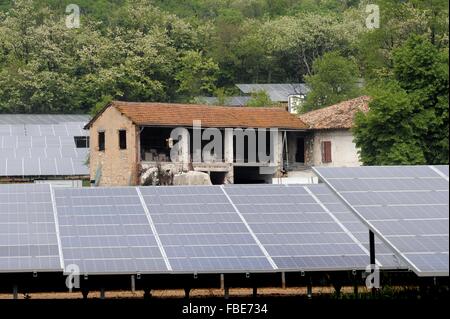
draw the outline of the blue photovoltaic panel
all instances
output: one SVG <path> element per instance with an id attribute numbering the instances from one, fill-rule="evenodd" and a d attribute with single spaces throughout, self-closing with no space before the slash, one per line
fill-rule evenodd
<path id="1" fill-rule="evenodd" d="M 315 170 L 321 177 L 344 201 L 363 222 L 367 225 L 411 268 L 420 276 L 448 276 L 449 270 L 449 197 L 448 166 L 401 166 L 393 167 L 326 168 L 316 168 Z"/>
<path id="2" fill-rule="evenodd" d="M 64 260 L 66 265 L 75 264 L 79 266 L 81 272 L 87 274 L 167 273 L 168 269 L 137 192 L 135 188 L 114 188 L 109 189 L 93 188 L 85 189 L 54 189 L 60 229 L 60 235 Z"/>
<path id="3" fill-rule="evenodd" d="M 287 271 L 303 270 L 305 271 L 344 270 L 365 269 L 369 262 L 369 255 L 363 246 L 338 222 L 331 215 L 312 194 L 307 186 L 295 185 L 258 185 L 231 185 L 224 188 L 227 193 L 260 241 L 274 261 L 279 269 Z"/>
<path id="4" fill-rule="evenodd" d="M 0 176 L 16 177 L 35 176 L 84 176 L 89 175 L 88 165 L 79 165 L 79 150 L 84 150 L 86 154 L 88 149 L 76 149 L 75 137 L 88 136 L 88 132 L 83 130 L 83 126 L 89 121 L 89 116 L 69 115 L 2 115 L 0 117 L 0 164 L 3 164 L 2 158 L 9 161 L 0 170 Z"/>
<path id="5" fill-rule="evenodd" d="M 343 202 L 334 194 L 330 188 L 323 184 L 319 184 L 317 185 L 313 185 L 307 186 L 311 191 L 327 208 L 352 234 L 358 241 L 362 243 L 367 250 L 370 250 L 369 232 L 369 228 L 349 210 Z M 381 269 L 406 269 L 408 268 L 402 260 L 398 258 L 392 250 L 376 236 L 375 238 L 376 256 L 377 261 Z"/>
<path id="6" fill-rule="evenodd" d="M 173 270 L 177 272 L 195 272 L 199 273 L 220 272 L 251 272 L 274 271 L 273 267 L 244 224 L 220 186 L 190 186 L 188 187 L 152 187 L 140 188 L 142 195 Z"/>
<path id="7" fill-rule="evenodd" d="M 57 235 L 50 186 L 48 185 L 0 185 L 0 273 L 23 272 L 41 272 L 62 271 L 62 267 L 60 259 Z"/>

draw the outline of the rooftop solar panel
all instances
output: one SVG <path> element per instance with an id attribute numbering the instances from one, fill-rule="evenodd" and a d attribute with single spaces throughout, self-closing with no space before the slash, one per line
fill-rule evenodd
<path id="1" fill-rule="evenodd" d="M 263 186 L 237 185 L 231 185 L 224 188 L 229 196 L 275 262 L 279 269 L 286 271 L 295 270 L 312 271 L 365 269 L 369 262 L 368 252 L 364 246 L 356 240 L 343 224 L 336 220 L 329 211 L 307 186 L 293 185 L 288 186 L 280 185 Z"/>
<path id="2" fill-rule="evenodd" d="M 449 250 L 448 238 L 449 234 L 449 184 L 445 172 L 448 172 L 448 167 L 416 166 L 406 166 L 402 167 L 371 167 L 349 168 L 314 168 L 321 177 L 366 225 L 412 269 L 418 276 L 448 276 L 449 270 L 448 258 Z"/>
<path id="3" fill-rule="evenodd" d="M 14 177 L 39 176 L 82 176 L 89 175 L 87 165 L 79 165 L 79 156 L 74 137 L 79 136 L 87 136 L 88 132 L 82 129 L 84 125 L 88 120 L 88 116 L 66 115 L 0 115 L 0 159 L 5 159 L 10 160 L 4 169 L 0 169 L 0 176 Z M 62 158 L 66 159 L 67 163 L 61 160 Z M 84 155 L 88 149 L 84 149 Z"/>
<path id="4" fill-rule="evenodd" d="M 56 124 L 70 122 L 82 122 L 87 123 L 89 120 L 89 116 L 85 115 L 66 115 L 40 114 L 0 114 L 0 125 L 9 125 L 30 124 L 43 125 Z"/>
<path id="5" fill-rule="evenodd" d="M 192 186 L 190 187 L 160 187 L 140 188 L 144 200 L 166 252 L 174 272 L 216 273 L 274 271 L 274 267 L 248 229 L 220 186 Z"/>
<path id="6" fill-rule="evenodd" d="M 125 188 L 107 189 L 94 188 L 90 189 L 54 189 L 59 224 L 63 255 L 66 265 L 71 264 L 77 265 L 83 274 L 108 274 L 165 273 L 169 270 L 163 256 L 162 249 L 158 244 L 155 233 L 153 232 L 137 192 L 135 188 Z"/>
<path id="7" fill-rule="evenodd" d="M 287 102 L 290 95 L 299 94 L 306 95 L 310 90 L 305 84 L 301 83 L 295 83 L 289 84 L 237 84 L 236 86 L 244 93 L 248 94 L 261 91 L 264 91 L 268 94 L 272 101 Z"/>
<path id="8" fill-rule="evenodd" d="M 55 217 L 52 203 L 51 190 L 50 185 L 0 185 L 0 273 L 25 272 L 39 272 L 62 271 L 62 262 L 60 258 Z"/>

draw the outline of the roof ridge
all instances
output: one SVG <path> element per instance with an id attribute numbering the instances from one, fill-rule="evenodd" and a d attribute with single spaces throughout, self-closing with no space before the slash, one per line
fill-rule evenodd
<path id="1" fill-rule="evenodd" d="M 117 106 L 117 104 L 131 105 L 154 106 L 158 105 L 163 105 L 171 107 L 192 107 L 209 108 L 213 109 L 222 108 L 233 110 L 233 111 L 238 110 L 259 110 L 263 109 L 268 110 L 277 110 L 286 111 L 281 107 L 274 106 L 268 107 L 245 107 L 239 108 L 234 106 L 218 105 L 199 104 L 183 103 L 156 102 L 135 102 L 121 101 L 115 100 L 110 103 L 113 106 Z"/>

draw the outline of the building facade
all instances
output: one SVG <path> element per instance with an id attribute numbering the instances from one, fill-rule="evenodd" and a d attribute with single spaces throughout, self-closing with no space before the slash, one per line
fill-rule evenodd
<path id="1" fill-rule="evenodd" d="M 234 183 L 271 183 L 273 177 L 285 171 L 285 158 L 289 148 L 289 140 L 308 135 L 307 125 L 300 119 L 281 108 L 246 108 L 158 103 L 134 103 L 117 101 L 109 104 L 94 117 L 84 128 L 90 130 L 90 169 L 91 183 L 100 186 L 113 186 L 136 185 L 143 183 L 142 177 L 146 171 L 160 167 L 165 170 L 177 173 L 193 170 L 208 173 L 213 184 Z M 210 149 L 213 140 L 215 147 Z"/>
<path id="2" fill-rule="evenodd" d="M 355 144 L 352 131 L 355 115 L 359 112 L 368 112 L 370 98 L 366 96 L 362 96 L 357 98 L 324 108 L 300 115 L 300 119 L 309 125 L 310 129 L 314 132 L 311 139 L 307 144 L 306 150 L 309 160 L 308 165 L 313 166 L 353 167 L 362 165 L 359 155 L 359 152 Z"/>

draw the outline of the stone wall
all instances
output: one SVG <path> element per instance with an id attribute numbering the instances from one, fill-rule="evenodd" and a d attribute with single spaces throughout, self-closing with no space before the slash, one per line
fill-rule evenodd
<path id="1" fill-rule="evenodd" d="M 97 174 L 97 170 L 101 167 L 101 177 L 98 186 L 119 186 L 136 185 L 138 176 L 137 168 L 139 152 L 138 149 L 138 142 L 139 136 L 137 128 L 130 120 L 114 108 L 110 107 L 103 112 L 93 124 L 90 130 L 90 172 L 91 180 L 95 180 Z M 126 130 L 127 149 L 123 150 L 119 149 L 119 130 Z M 105 151 L 99 151 L 98 139 L 98 134 L 103 131 L 105 132 Z"/>

